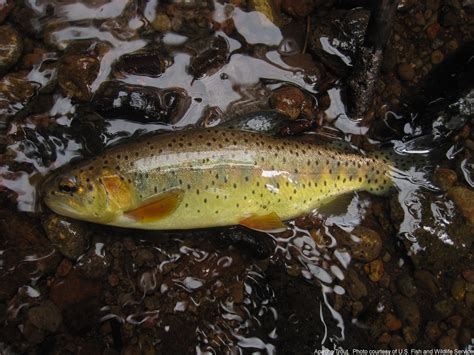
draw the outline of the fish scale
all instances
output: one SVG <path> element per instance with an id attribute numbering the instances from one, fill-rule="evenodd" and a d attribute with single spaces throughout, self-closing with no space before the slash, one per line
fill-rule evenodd
<path id="1" fill-rule="evenodd" d="M 143 137 L 139 140 L 115 147 L 90 161 L 82 162 L 67 172 L 57 175 L 45 184 L 45 202 L 55 212 L 75 218 L 118 226 L 147 229 L 185 229 L 242 224 L 247 218 L 265 216 L 272 213 L 284 221 L 307 213 L 341 194 L 352 191 L 364 190 L 379 194 L 386 193 L 392 184 L 387 172 L 392 168 L 389 160 L 380 153 L 379 158 L 341 151 L 334 147 L 301 142 L 294 139 L 281 139 L 257 133 L 215 128 L 170 133 Z M 72 181 L 71 191 L 60 184 Z"/>

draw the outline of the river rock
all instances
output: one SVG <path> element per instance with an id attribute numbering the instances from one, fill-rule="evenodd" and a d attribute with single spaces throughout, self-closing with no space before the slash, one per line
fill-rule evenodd
<path id="1" fill-rule="evenodd" d="M 444 168 L 437 168 L 435 171 L 433 179 L 435 184 L 439 187 L 444 191 L 446 191 L 450 189 L 457 181 L 457 176 L 456 172 L 450 169 Z"/>
<path id="2" fill-rule="evenodd" d="M 362 226 L 358 226 L 351 232 L 360 240 L 356 241 L 352 241 L 350 245 L 351 253 L 354 259 L 365 262 L 369 262 L 374 260 L 379 257 L 381 250 L 382 246 L 382 242 L 381 238 L 378 233 L 368 228 Z"/>
<path id="3" fill-rule="evenodd" d="M 58 328 L 62 321 L 62 316 L 60 311 L 56 305 L 52 302 L 48 300 L 43 300 L 40 305 L 33 307 L 28 310 L 28 320 L 35 326 L 39 329 L 51 332 L 55 332 Z"/>
<path id="4" fill-rule="evenodd" d="M 98 58 L 87 54 L 66 54 L 61 59 L 58 70 L 58 83 L 64 94 L 80 101 L 89 101 L 93 94 L 91 85 L 97 77 L 100 67 L 100 62 Z"/>
<path id="5" fill-rule="evenodd" d="M 76 269 L 78 273 L 87 278 L 93 279 L 102 277 L 106 275 L 111 264 L 112 258 L 105 248 L 103 243 L 96 243 L 94 247 L 90 248 L 86 253 L 79 258 L 76 265 Z"/>
<path id="6" fill-rule="evenodd" d="M 459 186 L 450 188 L 448 192 L 448 197 L 454 201 L 458 207 L 462 214 L 469 223 L 474 224 L 474 192 L 467 188 Z"/>
<path id="7" fill-rule="evenodd" d="M 4 72 L 16 63 L 20 57 L 23 49 L 23 42 L 20 36 L 16 30 L 9 26 L 3 25 L 5 26 L 0 26 L 0 73 Z"/>
<path id="8" fill-rule="evenodd" d="M 62 254 L 66 257 L 74 260 L 84 253 L 89 243 L 89 238 L 90 232 L 84 223 L 53 214 L 51 214 L 43 220 L 43 224 L 47 237 L 58 250 Z"/>
<path id="9" fill-rule="evenodd" d="M 107 118 L 124 118 L 144 122 L 157 122 L 176 123 L 180 119 L 190 106 L 191 100 L 184 90 L 177 88 L 160 89 L 152 87 L 134 85 L 130 85 L 113 81 L 109 81 L 101 85 L 99 92 L 94 97 L 92 104 L 98 113 Z"/>

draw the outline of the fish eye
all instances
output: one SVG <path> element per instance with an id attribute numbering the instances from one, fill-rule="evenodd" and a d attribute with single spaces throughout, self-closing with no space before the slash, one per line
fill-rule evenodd
<path id="1" fill-rule="evenodd" d="M 78 190 L 77 181 L 75 177 L 73 176 L 64 176 L 59 180 L 58 185 L 59 191 L 66 193 L 72 193 Z"/>

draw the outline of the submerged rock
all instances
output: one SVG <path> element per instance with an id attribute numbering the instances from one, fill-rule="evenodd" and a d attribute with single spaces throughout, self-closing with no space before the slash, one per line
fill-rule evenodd
<path id="1" fill-rule="evenodd" d="M 453 187 L 448 191 L 448 197 L 454 201 L 465 218 L 470 224 L 474 224 L 474 193 L 472 190 L 459 186 Z"/>
<path id="2" fill-rule="evenodd" d="M 84 54 L 67 54 L 61 58 L 58 70 L 58 83 L 65 95 L 71 96 L 71 97 L 80 101 L 89 101 L 93 95 L 91 85 L 98 75 L 100 67 L 100 60 L 96 57 Z"/>
<path id="3" fill-rule="evenodd" d="M 275 90 L 270 97 L 269 102 L 271 107 L 286 115 L 291 119 L 294 120 L 301 116 L 304 118 L 314 118 L 315 113 L 313 100 L 304 93 L 303 91 L 296 87 L 292 86 L 287 86 Z"/>
<path id="4" fill-rule="evenodd" d="M 36 327 L 41 330 L 45 330 L 51 332 L 55 332 L 58 328 L 62 321 L 62 316 L 60 311 L 54 303 L 48 300 L 44 300 L 40 305 L 33 307 L 28 310 L 28 320 Z"/>
<path id="5" fill-rule="evenodd" d="M 183 115 L 187 110 L 190 105 L 191 99 L 184 90 L 178 88 L 160 89 L 152 87 L 132 85 L 111 81 L 103 84 L 98 92 L 94 97 L 92 103 L 97 112 L 107 118 L 122 118 L 144 122 L 157 122 L 176 123 Z"/>
<path id="6" fill-rule="evenodd" d="M 45 218 L 43 224 L 47 237 L 58 250 L 62 254 L 67 257 L 74 260 L 84 253 L 89 243 L 89 237 L 90 233 L 84 223 L 72 220 L 52 214 Z"/>
<path id="7" fill-rule="evenodd" d="M 359 239 L 355 241 L 351 241 L 350 246 L 352 256 L 357 260 L 365 262 L 369 262 L 374 260 L 379 257 L 382 247 L 382 241 L 378 233 L 368 228 L 362 226 L 358 226 L 351 232 Z"/>
<path id="8" fill-rule="evenodd" d="M 201 39 L 194 42 L 189 45 L 192 49 L 196 50 L 196 55 L 193 56 L 190 62 L 188 70 L 191 75 L 195 78 L 200 78 L 206 75 L 210 75 L 220 69 L 223 65 L 227 63 L 229 54 L 229 45 L 226 39 L 221 36 L 214 36 L 202 39 Z"/>
<path id="9" fill-rule="evenodd" d="M 23 42 L 20 36 L 16 30 L 9 26 L 0 26 L 0 34 L 1 32 L 0 41 L 0 73 L 5 71 L 17 62 L 21 55 L 23 47 Z"/>
<path id="10" fill-rule="evenodd" d="M 173 60 L 163 49 L 155 48 L 151 48 L 138 51 L 128 54 L 122 55 L 115 65 L 115 70 L 122 73 L 137 75 L 142 75 L 152 77 L 157 77 L 164 73 L 165 69 L 173 64 Z"/>

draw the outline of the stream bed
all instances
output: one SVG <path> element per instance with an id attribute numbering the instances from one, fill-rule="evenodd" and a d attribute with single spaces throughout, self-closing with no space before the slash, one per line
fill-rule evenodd
<path id="1" fill-rule="evenodd" d="M 354 68 L 357 49 L 363 42 L 370 12 L 361 1 L 314 0 L 144 1 L 120 0 L 0 0 L 0 354 L 313 354 L 320 350 L 383 349 L 474 349 L 474 158 L 474 75 L 474 2 L 453 0 L 401 1 L 376 86 L 373 106 L 364 118 L 351 118 L 346 81 Z M 40 188 L 44 177 L 70 162 L 94 157 L 110 147 L 145 134 L 230 124 L 243 117 L 268 117 L 277 115 L 283 121 L 275 135 L 313 142 L 343 141 L 362 153 L 388 146 L 405 154 L 423 154 L 425 163 L 411 171 L 425 170 L 423 184 L 401 179 L 396 190 L 384 197 L 359 191 L 342 197 L 306 216 L 288 222 L 288 231 L 276 234 L 258 232 L 240 227 L 167 232 L 123 229 L 72 220 L 52 213 L 42 204 Z"/>

